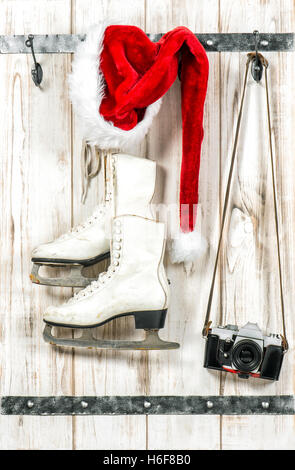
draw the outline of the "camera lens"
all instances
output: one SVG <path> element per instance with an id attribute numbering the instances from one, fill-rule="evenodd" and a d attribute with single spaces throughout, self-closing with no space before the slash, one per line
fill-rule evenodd
<path id="1" fill-rule="evenodd" d="M 242 340 L 244 341 L 239 341 L 232 351 L 232 360 L 235 367 L 239 370 L 245 372 L 249 372 L 253 370 L 258 369 L 257 368 L 261 362 L 262 358 L 262 351 L 258 344 L 250 340 Z"/>
<path id="2" fill-rule="evenodd" d="M 254 358 L 254 354 L 253 353 L 249 348 L 246 347 L 242 349 L 240 353 L 240 359 L 243 364 L 248 364 L 252 362 Z"/>

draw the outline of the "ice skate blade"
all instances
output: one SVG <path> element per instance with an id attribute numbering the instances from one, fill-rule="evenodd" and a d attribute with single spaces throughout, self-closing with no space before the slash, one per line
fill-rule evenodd
<path id="1" fill-rule="evenodd" d="M 77 261 L 73 260 L 43 258 L 32 258 L 33 266 L 30 276 L 31 282 L 42 285 L 66 287 L 85 287 L 97 278 L 87 278 L 82 273 L 83 269 L 87 267 L 92 266 L 110 257 L 110 251 L 89 259 L 86 259 Z M 70 268 L 70 274 L 67 278 L 63 277 L 55 278 L 48 278 L 42 277 L 39 273 L 40 266 L 47 266 L 55 268 L 59 267 L 66 268 Z"/>
<path id="2" fill-rule="evenodd" d="M 34 263 L 32 269 L 30 276 L 31 282 L 36 284 L 43 285 L 51 286 L 70 287 L 85 287 L 95 280 L 95 278 L 88 278 L 82 275 L 82 271 L 84 267 L 83 265 L 75 264 L 70 265 L 66 264 L 40 263 Z M 43 277 L 39 274 L 39 270 L 43 264 L 52 267 L 71 267 L 70 272 L 68 277 L 48 278 Z"/>
<path id="3" fill-rule="evenodd" d="M 90 328 L 82 330 L 82 336 L 78 338 L 58 338 L 52 335 L 52 330 L 53 326 L 46 324 L 43 333 L 43 337 L 45 342 L 58 346 L 93 349 L 106 349 L 129 350 L 168 350 L 177 349 L 181 346 L 177 343 L 164 341 L 158 336 L 158 330 L 145 330 L 145 338 L 140 341 L 106 340 L 93 338 L 93 334 Z"/>

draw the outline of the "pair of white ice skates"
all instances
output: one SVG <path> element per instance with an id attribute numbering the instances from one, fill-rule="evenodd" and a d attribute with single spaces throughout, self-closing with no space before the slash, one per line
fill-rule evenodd
<path id="1" fill-rule="evenodd" d="M 44 315 L 45 327 L 43 334 L 45 341 L 61 346 L 121 349 L 178 349 L 179 344 L 161 340 L 158 335 L 158 330 L 164 327 L 169 301 L 169 288 L 163 263 L 165 247 L 165 226 L 153 219 L 150 203 L 154 194 L 156 174 L 156 162 L 124 154 L 108 154 L 104 167 L 105 171 L 106 190 L 105 202 L 97 208 L 91 217 L 84 223 L 52 242 L 41 245 L 32 252 L 33 267 L 31 275 L 32 282 L 46 285 L 86 287 L 77 293 L 67 302 L 62 305 L 48 307 Z M 145 339 L 141 341 L 98 340 L 93 337 L 92 329 L 123 316 L 133 316 L 135 321 L 135 329 L 145 329 Z M 72 269 L 69 278 L 44 278 L 39 275 L 39 268 L 43 265 L 56 267 L 67 266 Z M 101 273 L 96 280 L 83 277 L 83 269 L 109 257 L 110 264 L 106 272 Z M 81 337 L 72 339 L 54 337 L 51 330 L 54 326 L 84 329 Z"/>

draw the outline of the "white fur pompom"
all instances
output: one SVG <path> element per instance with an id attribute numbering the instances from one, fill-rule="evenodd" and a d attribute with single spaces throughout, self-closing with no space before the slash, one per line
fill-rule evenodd
<path id="1" fill-rule="evenodd" d="M 172 263 L 179 263 L 183 262 L 186 264 L 191 263 L 195 261 L 206 253 L 208 246 L 206 239 L 197 231 L 184 233 L 180 232 L 176 238 L 172 240 L 169 247 L 169 251 L 170 259 Z"/>

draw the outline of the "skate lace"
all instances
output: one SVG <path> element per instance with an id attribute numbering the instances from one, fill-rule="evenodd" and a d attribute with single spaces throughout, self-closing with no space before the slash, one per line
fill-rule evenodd
<path id="1" fill-rule="evenodd" d="M 114 188 L 115 158 L 112 154 L 112 151 L 106 151 L 106 158 L 104 166 L 104 180 L 105 184 L 104 193 L 104 203 L 97 206 L 93 214 L 84 222 L 74 227 L 70 230 L 64 234 L 60 236 L 57 240 L 63 240 L 68 238 L 74 234 L 79 233 L 88 228 L 96 221 L 100 219 L 105 215 L 106 211 L 107 204 L 111 206 L 111 211 L 114 217 L 115 216 L 114 195 L 113 197 Z M 106 173 L 107 172 L 106 167 L 108 167 L 109 178 L 107 178 Z"/>
<path id="2" fill-rule="evenodd" d="M 91 295 L 99 289 L 105 284 L 106 280 L 111 279 L 111 278 L 114 274 L 115 273 L 118 266 L 117 262 L 112 262 L 109 266 L 106 272 L 100 273 L 97 280 L 93 281 L 84 289 L 74 294 L 74 296 L 67 302 L 68 304 L 89 296 Z"/>
<path id="3" fill-rule="evenodd" d="M 97 207 L 91 216 L 87 218 L 84 222 L 72 228 L 67 232 L 59 237 L 57 240 L 62 240 L 69 237 L 70 236 L 75 233 L 79 233 L 81 232 L 90 226 L 98 220 L 99 220 L 104 216 L 105 212 L 105 204 L 102 204 L 98 206 Z"/>
<path id="4" fill-rule="evenodd" d="M 105 272 L 100 273 L 97 280 L 93 281 L 84 289 L 74 294 L 74 296 L 70 299 L 69 299 L 68 303 L 72 303 L 91 295 L 103 286 L 106 282 L 112 278 L 118 269 L 120 265 L 122 245 L 122 240 L 123 240 L 121 227 L 121 223 L 119 220 L 115 220 L 113 227 L 113 236 L 111 248 L 111 262 L 108 268 Z"/>
<path id="5" fill-rule="evenodd" d="M 104 174 L 104 183 L 106 186 L 106 168 L 105 163 L 109 161 L 111 156 L 119 150 L 115 149 L 100 149 L 97 145 L 93 145 L 89 143 L 85 138 L 82 142 L 81 155 L 81 164 L 82 186 L 81 202 L 84 204 L 86 199 L 91 179 L 92 179 L 99 173 L 101 166 Z M 102 160 L 105 164 L 102 165 Z"/>

